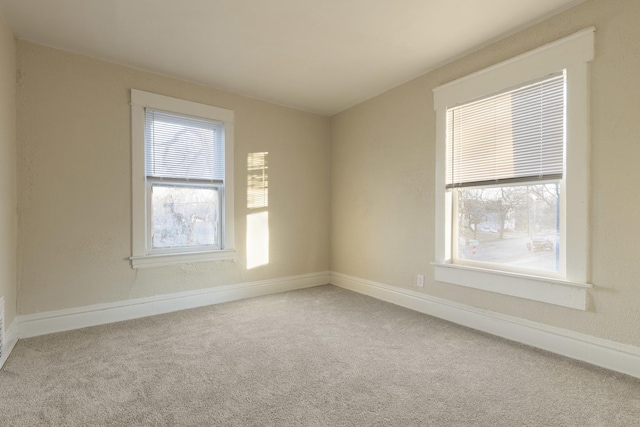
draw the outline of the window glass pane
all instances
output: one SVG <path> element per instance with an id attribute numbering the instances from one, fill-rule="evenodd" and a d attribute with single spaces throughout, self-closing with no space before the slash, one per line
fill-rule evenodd
<path id="1" fill-rule="evenodd" d="M 457 259 L 504 265 L 517 270 L 537 270 L 543 272 L 559 272 L 559 183 L 494 187 L 487 188 L 458 189 L 458 246 Z"/>
<path id="2" fill-rule="evenodd" d="M 153 185 L 151 207 L 152 245 L 154 249 L 165 248 L 207 246 L 219 246 L 219 201 L 218 188 L 177 186 Z"/>

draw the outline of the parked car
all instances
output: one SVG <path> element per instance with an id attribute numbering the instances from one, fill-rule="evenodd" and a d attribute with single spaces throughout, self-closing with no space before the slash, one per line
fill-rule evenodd
<path id="1" fill-rule="evenodd" d="M 527 244 L 527 250 L 536 252 L 541 251 L 548 251 L 546 250 L 553 251 L 554 249 L 554 243 L 550 240 L 544 237 L 533 237 Z"/>

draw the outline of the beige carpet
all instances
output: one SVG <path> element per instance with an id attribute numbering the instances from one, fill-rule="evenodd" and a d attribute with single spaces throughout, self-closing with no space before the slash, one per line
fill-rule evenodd
<path id="1" fill-rule="evenodd" d="M 430 425 L 525 426 L 640 426 L 640 380 L 525 347 L 329 285 L 87 329 L 20 340 L 0 374 L 0 426 L 77 425 L 396 426 Z"/>

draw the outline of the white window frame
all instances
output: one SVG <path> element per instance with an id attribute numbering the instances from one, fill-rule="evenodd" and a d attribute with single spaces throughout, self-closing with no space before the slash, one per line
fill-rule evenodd
<path id="1" fill-rule="evenodd" d="M 594 28 L 590 27 L 577 33 L 449 83 L 434 89 L 434 108 L 436 113 L 435 214 L 435 259 L 433 263 L 435 280 L 582 310 L 587 310 L 587 290 L 593 286 L 588 283 L 589 265 L 589 156 L 588 131 L 589 127 L 588 64 L 594 57 Z M 564 70 L 566 74 L 566 122 L 565 171 L 560 193 L 560 220 L 562 277 L 554 278 L 456 264 L 452 263 L 452 193 L 446 190 L 446 112 L 448 108 L 510 89 Z"/>
<path id="2" fill-rule="evenodd" d="M 130 258 L 133 268 L 145 268 L 187 263 L 230 259 L 234 259 L 234 192 L 233 179 L 234 115 L 233 111 L 221 108 L 137 90 L 131 88 L 132 146 L 132 254 Z M 205 251 L 200 250 L 189 252 L 181 248 L 174 251 L 152 250 L 148 231 L 150 190 L 151 186 L 147 184 L 145 169 L 145 148 L 144 143 L 145 121 L 145 108 L 149 108 L 222 122 L 224 126 L 224 147 L 225 165 L 224 188 L 222 198 L 222 232 L 220 249 Z"/>

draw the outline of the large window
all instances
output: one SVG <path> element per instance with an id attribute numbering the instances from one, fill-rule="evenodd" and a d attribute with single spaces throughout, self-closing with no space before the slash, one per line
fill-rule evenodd
<path id="1" fill-rule="evenodd" d="M 562 272 L 560 261 L 561 238 L 560 233 L 560 190 L 562 186 L 564 167 L 565 79 L 564 72 L 504 92 L 447 109 L 447 168 L 446 189 L 452 192 L 454 221 L 452 229 L 453 250 L 452 259 L 457 263 L 558 277 Z"/>
<path id="2" fill-rule="evenodd" d="M 546 46 L 435 89 L 434 98 L 437 119 L 436 216 L 436 259 L 434 264 L 436 280 L 585 310 L 588 285 L 588 148 L 587 139 L 588 119 L 587 62 L 593 58 L 593 29 L 589 29 Z"/>
<path id="3" fill-rule="evenodd" d="M 227 110 L 139 91 L 132 89 L 133 171 L 133 248 L 132 265 L 137 268 L 179 263 L 228 258 L 232 257 L 233 230 L 232 197 L 232 165 L 233 113 Z"/>

